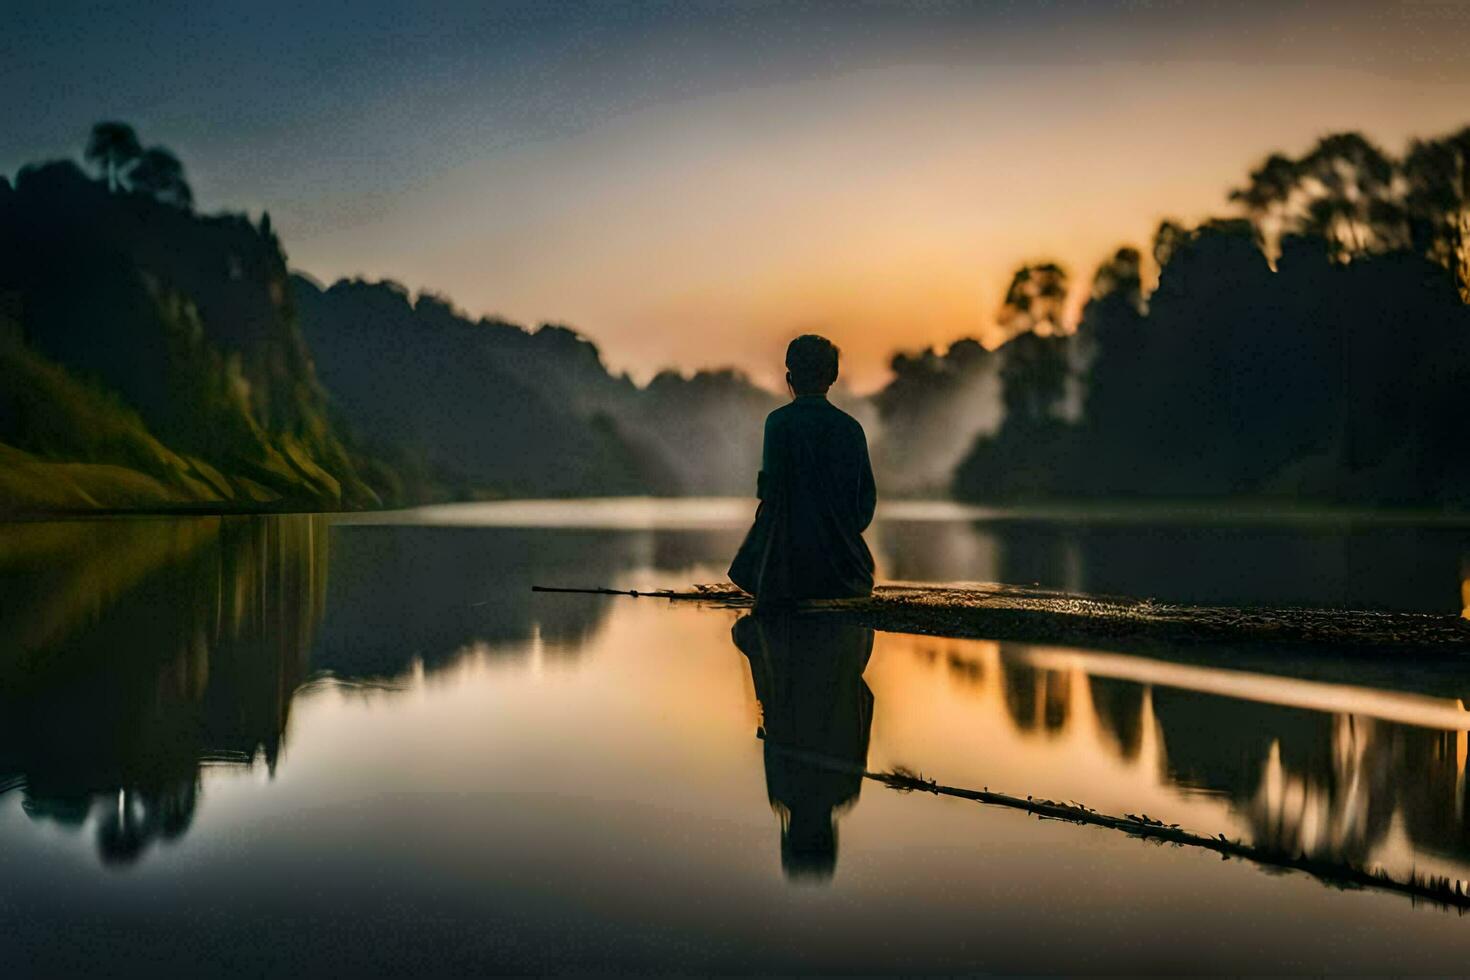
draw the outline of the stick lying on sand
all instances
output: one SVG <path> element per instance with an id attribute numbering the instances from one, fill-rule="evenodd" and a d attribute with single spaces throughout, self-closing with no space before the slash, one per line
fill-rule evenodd
<path id="1" fill-rule="evenodd" d="M 1330 648 L 1339 653 L 1378 652 L 1459 655 L 1470 653 L 1470 621 L 1455 616 L 1383 611 L 1273 607 L 1242 608 L 1163 603 L 1147 599 L 1085 595 L 1003 585 L 977 584 L 934 586 L 901 583 L 879 586 L 870 597 L 838 600 L 811 600 L 795 605 L 797 613 L 829 615 L 885 631 L 1080 646 L 1132 647 L 1237 644 Z M 732 608 L 753 608 L 754 599 L 733 585 L 698 585 L 687 591 L 661 590 L 650 591 L 532 586 L 533 591 L 662 598 L 671 601 L 704 601 Z"/>

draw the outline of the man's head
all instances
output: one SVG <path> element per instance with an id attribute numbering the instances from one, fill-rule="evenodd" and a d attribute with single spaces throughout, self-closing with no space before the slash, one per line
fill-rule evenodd
<path id="1" fill-rule="evenodd" d="M 788 346 L 785 359 L 787 370 L 787 380 L 796 395 L 825 394 L 838 376 L 839 349 L 825 338 L 811 333 L 793 339 Z"/>

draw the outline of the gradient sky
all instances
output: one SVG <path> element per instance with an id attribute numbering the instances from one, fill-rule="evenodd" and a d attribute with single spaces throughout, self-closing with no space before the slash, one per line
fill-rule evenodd
<path id="1" fill-rule="evenodd" d="M 823 330 L 845 348 L 847 378 L 861 391 L 881 382 L 892 350 L 992 334 L 995 310 L 1014 266 L 1024 260 L 1056 256 L 1085 284 L 1097 261 L 1122 242 L 1146 245 L 1159 218 L 1228 213 L 1224 195 L 1268 151 L 1302 152 L 1320 133 L 1356 127 L 1395 152 L 1412 136 L 1437 134 L 1470 123 L 1470 4 L 1424 0 L 1310 3 L 672 4 L 422 4 L 361 0 L 302 3 L 11 3 L 0 17 L 0 174 L 31 160 L 77 155 L 93 120 L 121 117 L 183 157 L 202 210 L 269 210 L 295 266 L 323 280 L 359 274 L 443 293 L 471 313 L 570 323 L 598 341 L 611 365 L 645 379 L 656 367 L 737 365 L 775 387 L 784 343 L 794 331 Z"/>

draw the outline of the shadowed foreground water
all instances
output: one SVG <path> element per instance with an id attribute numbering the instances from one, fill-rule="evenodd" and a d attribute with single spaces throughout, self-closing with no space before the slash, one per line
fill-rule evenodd
<path id="1" fill-rule="evenodd" d="M 759 623 L 731 611 L 607 597 L 531 595 L 532 582 L 653 587 L 716 579 L 741 530 L 718 510 L 664 508 L 662 519 L 589 509 L 573 521 L 558 509 L 482 527 L 464 510 L 338 523 L 311 517 L 91 521 L 5 526 L 0 553 L 0 955 L 19 974 L 296 971 L 395 972 L 426 968 L 758 970 L 1460 970 L 1468 925 L 1457 915 L 1388 894 L 1334 891 L 1308 878 L 958 801 L 895 792 L 783 755 L 788 746 L 881 769 L 903 765 L 950 783 L 1083 802 L 1108 812 L 1141 812 L 1197 830 L 1389 869 L 1470 879 L 1465 779 L 1470 668 L 1384 685 L 1315 680 L 1116 653 L 907 636 L 801 623 Z M 1280 599 L 1449 612 L 1462 600 L 1464 535 L 1452 529 L 1145 529 L 888 518 L 872 534 L 885 573 L 909 579 L 991 579 L 1226 603 Z"/>

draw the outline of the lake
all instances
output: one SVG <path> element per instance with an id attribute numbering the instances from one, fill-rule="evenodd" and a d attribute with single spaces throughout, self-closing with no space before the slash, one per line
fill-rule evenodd
<path id="1" fill-rule="evenodd" d="M 600 501 L 469 504 L 369 515 L 97 519 L 0 525 L 0 962 L 22 975 L 104 975 L 526 971 L 1462 972 L 1470 925 L 1455 911 L 1383 891 L 1335 889 L 1303 874 L 960 800 L 899 791 L 782 751 L 789 744 L 875 772 L 902 766 L 952 785 L 1081 802 L 1107 813 L 1137 813 L 1288 852 L 1470 882 L 1466 773 L 1470 669 L 1362 671 L 1329 655 L 1316 673 L 1232 668 L 1229 652 L 1178 657 L 891 634 L 800 620 L 761 622 L 732 609 L 643 598 L 532 594 L 531 584 L 646 589 L 720 580 L 752 509 L 748 501 Z M 1186 602 L 1331 606 L 1463 614 L 1470 603 L 1470 530 L 1460 524 L 1264 516 L 1202 525 L 1187 515 L 1036 514 L 897 502 L 868 533 L 885 578 L 914 581 L 995 581 Z"/>

